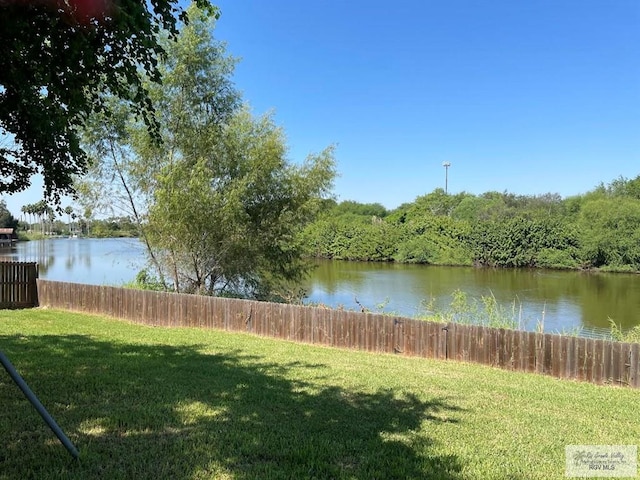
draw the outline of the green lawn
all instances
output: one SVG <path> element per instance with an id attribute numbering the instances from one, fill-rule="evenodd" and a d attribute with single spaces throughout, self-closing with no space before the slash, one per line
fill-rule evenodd
<path id="1" fill-rule="evenodd" d="M 469 364 L 373 354 L 302 345 L 248 335 L 184 328 L 169 329 L 140 326 L 114 320 L 53 310 L 0 311 L 0 346 L 81 452 L 79 460 L 74 462 L 4 371 L 0 368 L 0 479 L 38 478 L 103 479 L 278 479 L 336 478 L 355 479 L 564 479 L 566 444 L 639 444 L 640 434 L 640 391 L 565 381 L 531 374 L 515 373 Z"/>

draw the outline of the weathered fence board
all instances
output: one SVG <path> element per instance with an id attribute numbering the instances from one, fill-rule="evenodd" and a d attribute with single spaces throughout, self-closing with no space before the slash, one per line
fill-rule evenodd
<path id="1" fill-rule="evenodd" d="M 629 386 L 636 388 L 640 388 L 640 373 L 639 369 L 633 367 L 640 364 L 640 344 L 635 343 L 631 345 L 629 360 Z"/>
<path id="2" fill-rule="evenodd" d="M 495 366 L 505 369 L 551 375 L 556 377 L 640 388 L 640 345 L 608 341 L 451 323 L 446 324 L 375 314 L 332 309 L 199 296 L 37 280 L 39 304 L 56 308 L 102 314 L 145 324 L 170 327 L 183 326 L 241 331 L 295 341 L 337 347 L 441 359 L 446 358 Z"/>
<path id="3" fill-rule="evenodd" d="M 6 309 L 21 308 L 30 308 L 38 305 L 37 282 L 38 272 L 37 264 L 32 262 L 0 262 L 0 308 Z"/>

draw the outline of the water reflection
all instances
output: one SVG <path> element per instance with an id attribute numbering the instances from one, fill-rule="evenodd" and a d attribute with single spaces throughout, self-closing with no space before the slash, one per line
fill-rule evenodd
<path id="1" fill-rule="evenodd" d="M 94 284 L 120 285 L 126 282 L 132 281 L 137 273 L 144 266 L 144 258 L 142 246 L 137 239 L 94 239 L 58 238 L 19 243 L 10 256 L 12 260 L 27 261 L 33 261 L 38 263 L 40 277 L 52 280 Z"/>
<path id="2" fill-rule="evenodd" d="M 626 329 L 640 323 L 640 275 L 626 274 L 595 274 L 563 271 L 478 269 L 469 267 L 431 267 L 425 266 L 329 261 L 321 261 L 304 287 L 309 293 L 308 301 L 359 310 L 359 303 L 374 311 L 377 305 L 384 304 L 384 310 L 411 316 L 421 312 L 421 302 L 433 298 L 436 305 L 443 309 L 451 302 L 451 294 L 458 289 L 474 297 L 493 295 L 501 305 L 514 309 L 514 316 L 521 319 L 529 329 L 535 328 L 537 323 L 544 320 L 545 331 L 553 332 L 570 330 L 583 326 L 592 329 L 609 329 L 609 316 Z M 119 285 L 133 280 L 145 262 L 143 245 L 136 239 L 71 239 L 62 238 L 18 243 L 16 247 L 0 250 L 0 259 L 38 262 L 41 278 L 81 283 Z"/>
<path id="3" fill-rule="evenodd" d="M 596 274 L 573 272 L 520 269 L 516 270 L 480 269 L 469 267 L 434 267 L 414 265 L 379 264 L 349 262 L 321 261 L 307 285 L 311 301 L 357 309 L 360 303 L 373 310 L 379 305 L 384 304 L 384 310 L 413 315 L 420 312 L 420 301 L 432 299 L 438 307 L 445 308 L 451 301 L 451 295 L 457 288 L 476 298 L 493 295 L 500 304 L 512 309 L 514 318 L 521 319 L 530 330 L 542 321 L 546 331 L 566 331 L 583 326 L 596 330 L 609 328 L 609 317 L 626 328 L 640 323 L 640 276 L 628 274 Z"/>
<path id="4" fill-rule="evenodd" d="M 0 258 L 4 261 L 17 261 L 34 262 L 38 263 L 39 272 L 41 276 L 55 263 L 55 256 L 50 246 L 44 241 L 35 241 L 33 242 L 20 242 L 14 247 L 0 250 Z"/>

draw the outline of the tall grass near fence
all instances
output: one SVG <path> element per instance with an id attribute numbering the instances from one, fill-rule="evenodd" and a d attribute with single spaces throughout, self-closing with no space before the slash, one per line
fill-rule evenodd
<path id="1" fill-rule="evenodd" d="M 518 329 L 525 329 L 526 323 L 522 311 L 522 304 L 517 304 L 514 299 L 511 308 L 507 308 L 499 303 L 493 294 L 483 295 L 478 299 L 470 297 L 467 293 L 457 289 L 451 295 L 452 300 L 448 307 L 442 308 L 437 307 L 434 298 L 422 303 L 424 313 L 418 316 L 423 319 L 444 323 L 453 322 L 459 324 L 484 326 L 497 328 Z M 544 317 L 539 322 L 544 321 Z"/>
<path id="2" fill-rule="evenodd" d="M 419 357 L 460 360 L 498 367 L 602 384 L 640 387 L 640 344 L 635 344 L 472 325 L 431 322 L 392 316 L 304 306 L 138 290 L 38 280 L 39 304 L 75 311 L 103 314 L 148 325 L 197 327 L 249 332 L 259 335 L 313 344 Z"/>

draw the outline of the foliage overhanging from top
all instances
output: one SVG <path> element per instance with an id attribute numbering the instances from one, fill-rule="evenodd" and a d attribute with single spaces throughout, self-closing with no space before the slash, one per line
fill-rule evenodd
<path id="1" fill-rule="evenodd" d="M 123 100 L 142 119 L 153 136 L 158 138 L 158 123 L 154 117 L 154 110 L 144 79 L 159 81 L 158 61 L 164 51 L 158 40 L 158 34 L 162 29 L 175 39 L 179 23 L 186 20 L 185 12 L 177 0 L 155 0 L 151 2 L 136 0 L 118 0 L 99 15 L 81 11 L 79 6 L 96 0 L 79 1 L 76 10 L 69 10 L 69 2 L 0 0 L 0 135 L 5 138 L 0 144 L 0 193 L 15 193 L 28 188 L 35 173 L 43 174 L 45 196 L 57 203 L 63 194 L 74 194 L 72 176 L 86 172 L 87 158 L 80 144 L 78 132 L 89 114 L 99 111 L 109 113 L 102 94 L 106 92 Z M 196 0 L 202 8 L 214 9 L 207 0 Z"/>

